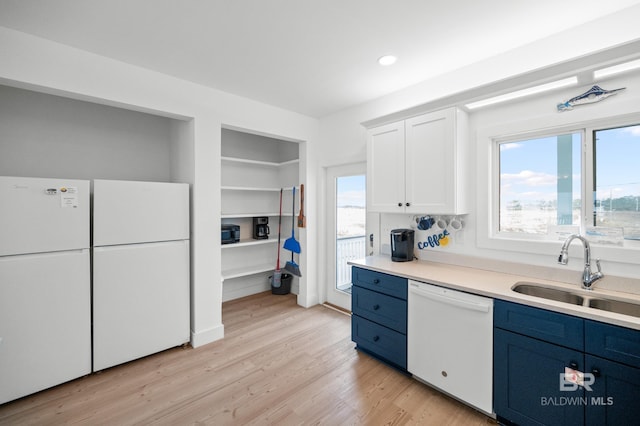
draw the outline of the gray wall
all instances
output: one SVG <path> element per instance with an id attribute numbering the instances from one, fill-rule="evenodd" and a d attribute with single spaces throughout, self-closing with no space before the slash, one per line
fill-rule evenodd
<path id="1" fill-rule="evenodd" d="M 46 94 L 0 85 L 0 175 L 92 179 L 99 178 L 133 180 L 171 181 L 171 153 L 172 119 Z"/>

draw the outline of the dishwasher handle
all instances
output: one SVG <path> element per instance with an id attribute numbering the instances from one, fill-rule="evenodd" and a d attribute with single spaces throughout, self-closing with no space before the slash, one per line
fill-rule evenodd
<path id="1" fill-rule="evenodd" d="M 488 313 L 490 311 L 491 303 L 481 303 L 464 300 L 439 294 L 424 290 L 413 284 L 411 284 L 409 288 L 410 292 L 423 297 L 436 301 L 465 309 Z"/>

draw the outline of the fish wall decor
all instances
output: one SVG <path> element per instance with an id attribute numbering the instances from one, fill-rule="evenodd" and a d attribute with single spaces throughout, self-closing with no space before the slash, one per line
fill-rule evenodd
<path id="1" fill-rule="evenodd" d="M 572 110 L 574 106 L 598 102 L 603 100 L 610 96 L 614 95 L 627 88 L 621 88 L 610 90 L 605 90 L 595 84 L 590 90 L 567 101 L 557 105 L 557 110 L 560 112 Z"/>

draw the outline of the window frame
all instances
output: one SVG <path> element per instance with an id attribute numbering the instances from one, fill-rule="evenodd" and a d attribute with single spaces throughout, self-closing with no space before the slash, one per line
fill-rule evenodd
<path id="1" fill-rule="evenodd" d="M 640 124 L 640 112 L 611 117 L 571 122 L 562 122 L 560 116 L 547 120 L 540 118 L 527 121 L 515 122 L 478 131 L 478 181 L 476 194 L 478 224 L 477 229 L 477 242 L 479 247 L 490 249 L 545 255 L 555 254 L 562 243 L 560 239 L 554 240 L 542 235 L 524 235 L 516 233 L 499 232 L 500 182 L 500 144 L 505 142 L 560 135 L 568 133 L 580 133 L 582 138 L 581 151 L 581 220 L 579 226 L 580 234 L 584 235 L 586 226 L 593 222 L 593 209 L 594 195 L 592 190 L 594 173 L 593 158 L 593 141 L 594 131 L 636 125 Z M 640 242 L 626 241 L 623 247 L 602 245 L 592 242 L 592 250 L 596 256 L 603 259 L 617 262 L 637 264 L 640 257 Z"/>
<path id="2" fill-rule="evenodd" d="M 539 139 L 569 134 L 580 134 L 581 138 L 581 156 L 580 160 L 581 176 L 581 193 L 584 193 L 585 183 L 584 173 L 585 167 L 584 144 L 585 138 L 584 129 L 575 129 L 571 127 L 560 128 L 553 132 L 546 131 L 538 132 L 529 132 L 520 134 L 516 137 L 509 136 L 493 139 L 493 157 L 492 168 L 496 168 L 492 174 L 494 178 L 493 186 L 495 196 L 491 198 L 494 204 L 492 209 L 495 213 L 492 217 L 492 224 L 491 231 L 495 238 L 531 241 L 549 241 L 549 236 L 538 234 L 528 234 L 500 231 L 500 180 L 501 176 L 500 163 L 500 145 L 506 143 L 523 141 L 531 139 Z M 581 217 L 580 232 L 583 232 L 582 223 L 585 217 Z M 581 210 L 584 210 L 584 206 L 581 206 Z"/>

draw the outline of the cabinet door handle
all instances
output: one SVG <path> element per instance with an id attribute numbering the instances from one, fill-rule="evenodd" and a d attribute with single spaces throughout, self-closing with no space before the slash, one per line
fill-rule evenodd
<path id="1" fill-rule="evenodd" d="M 377 310 L 381 307 L 377 304 L 373 305 L 373 310 Z"/>
<path id="2" fill-rule="evenodd" d="M 591 374 L 592 373 L 594 377 L 600 377 L 601 375 L 601 373 L 599 369 L 598 368 L 594 368 L 591 370 Z"/>
<path id="3" fill-rule="evenodd" d="M 377 335 L 373 337 L 373 341 L 376 342 L 379 340 L 379 335 L 378 337 Z"/>
<path id="4" fill-rule="evenodd" d="M 569 363 L 569 367 L 574 370 L 577 370 L 578 368 L 578 363 L 574 362 L 576 361 L 572 361 Z"/>
<path id="5" fill-rule="evenodd" d="M 375 284 L 379 284 L 380 280 L 376 278 L 376 279 L 373 280 L 374 285 Z"/>
<path id="6" fill-rule="evenodd" d="M 407 208 L 408 207 L 412 204 L 408 202 L 406 204 Z"/>
<path id="7" fill-rule="evenodd" d="M 402 207 L 402 203 L 400 202 L 398 202 L 398 207 Z"/>

